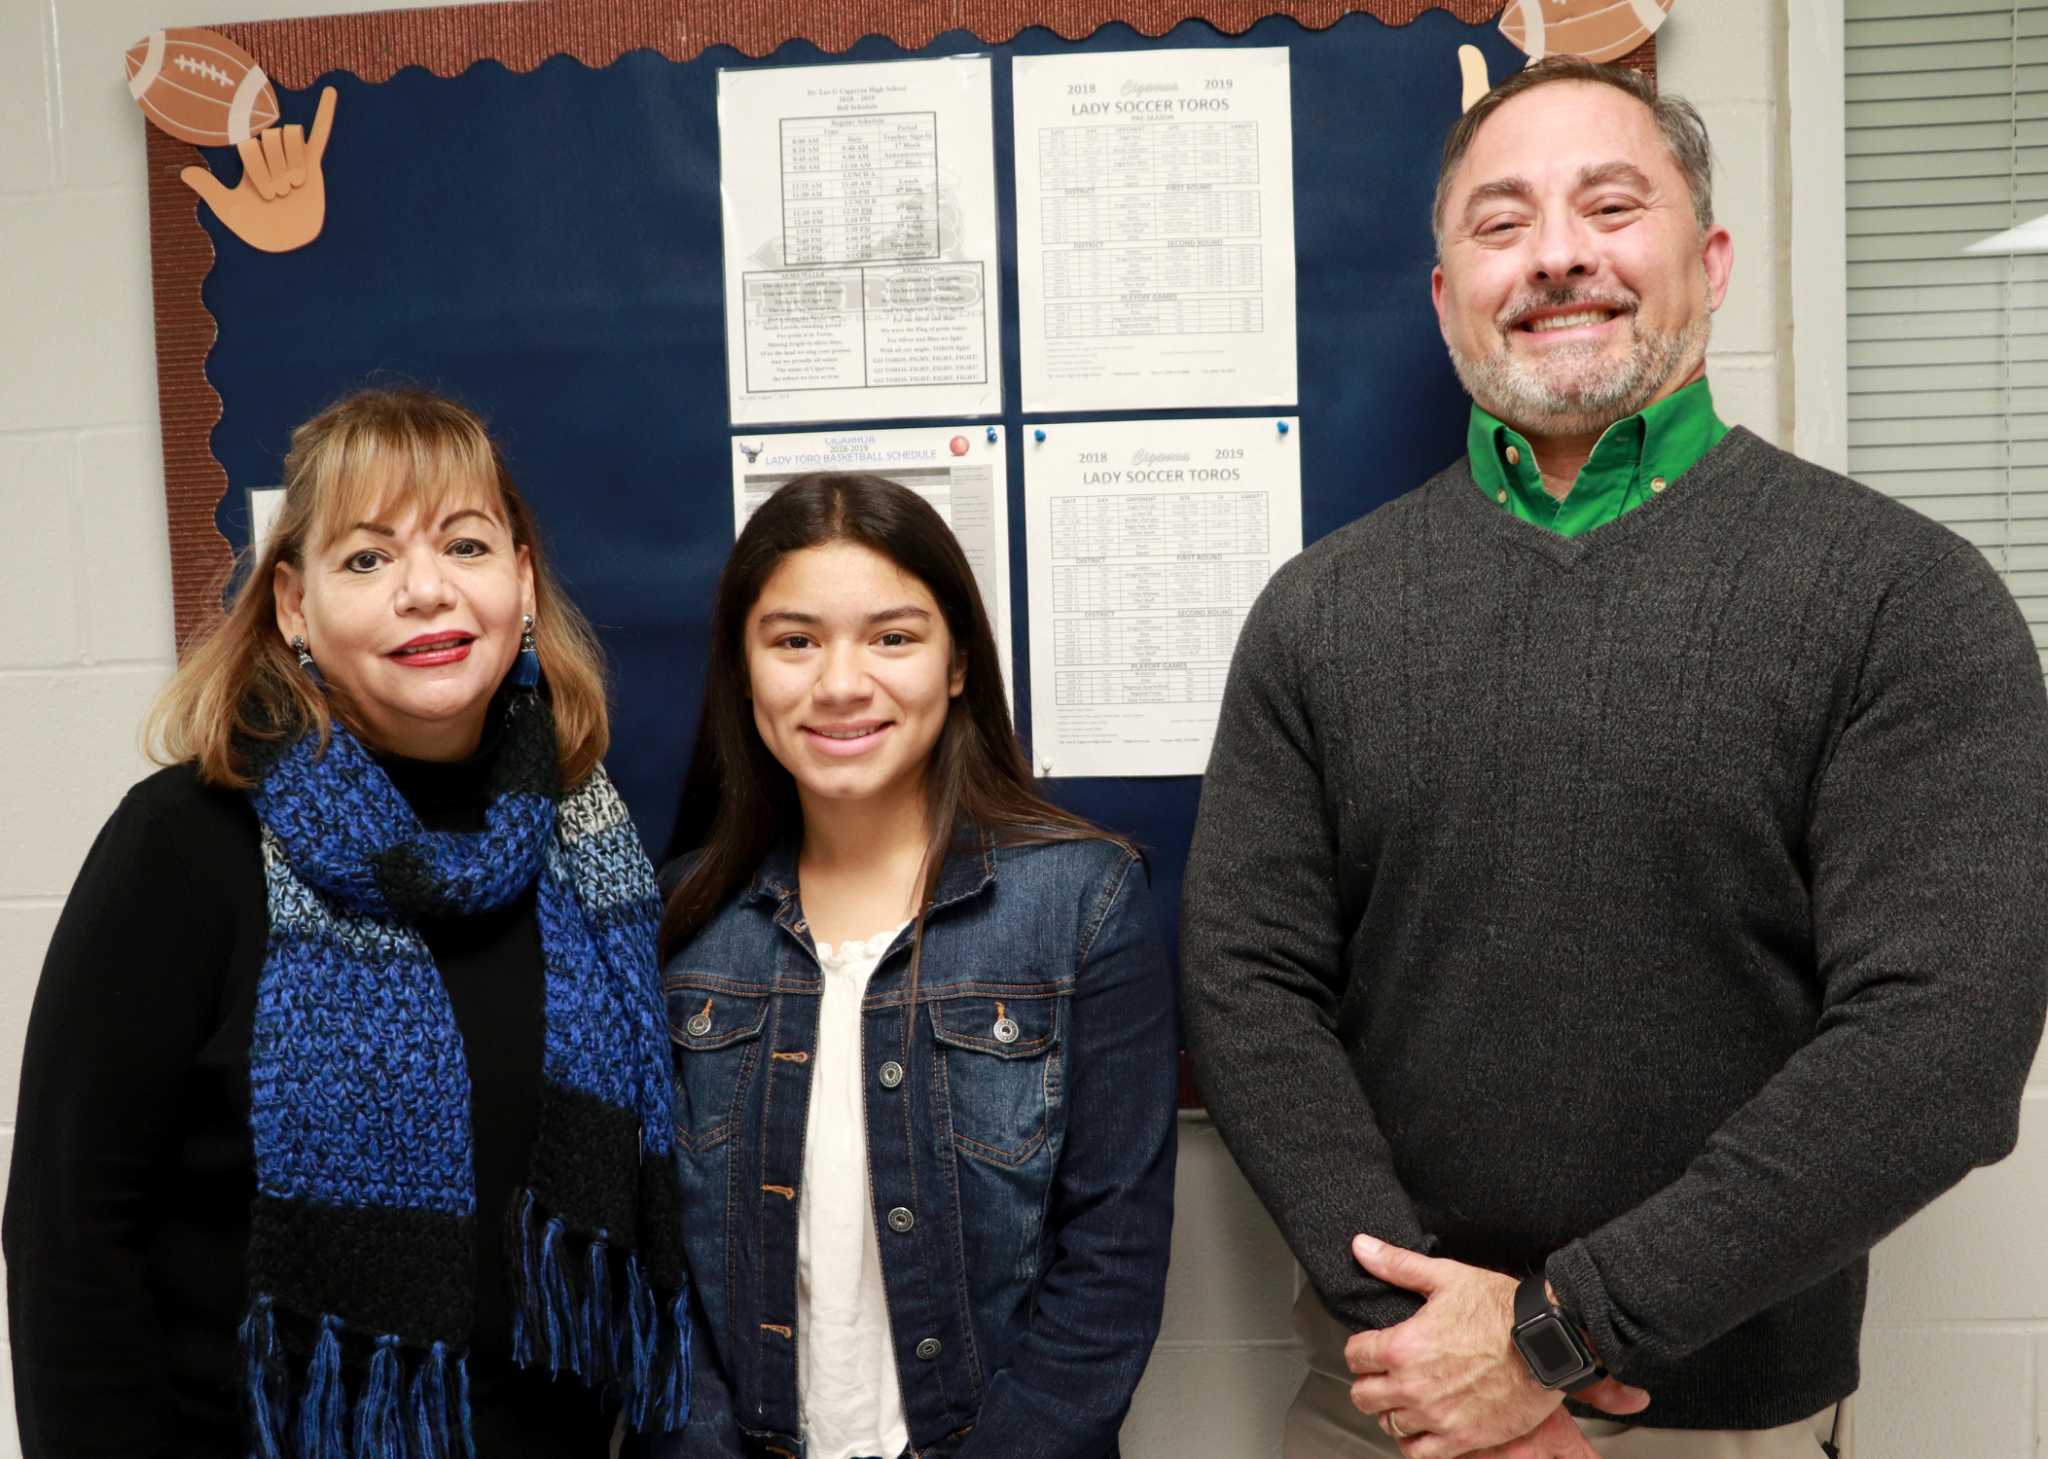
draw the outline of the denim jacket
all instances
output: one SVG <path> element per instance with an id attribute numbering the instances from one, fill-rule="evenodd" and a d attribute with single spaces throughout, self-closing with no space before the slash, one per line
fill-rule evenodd
<path id="1" fill-rule="evenodd" d="M 1157 1334 L 1169 1253 L 1177 1088 L 1174 998 L 1141 862 L 1106 840 L 1002 848 L 975 834 L 948 856 L 927 922 L 915 1018 L 907 1016 L 910 929 L 883 954 L 862 1004 L 862 1049 L 872 1209 L 912 1459 L 1115 1459 L 1117 1432 Z M 821 973 L 796 890 L 794 853 L 781 852 L 666 965 L 664 983 L 674 1044 L 677 1139 L 691 1276 L 700 1309 L 691 1423 L 669 1455 L 803 1454 L 797 1382 L 797 1202 L 846 1194 L 800 1189 Z"/>

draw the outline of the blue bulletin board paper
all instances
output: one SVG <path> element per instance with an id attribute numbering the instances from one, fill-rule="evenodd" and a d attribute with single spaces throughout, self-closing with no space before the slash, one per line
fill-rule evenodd
<path id="1" fill-rule="evenodd" d="M 717 46 L 684 63 L 636 50 L 597 70 L 561 55 L 522 75 L 488 61 L 446 78 L 413 66 L 375 84 L 339 71 L 281 97 L 286 121 L 309 121 L 321 85 L 341 93 L 327 160 L 328 216 L 322 236 L 296 253 L 258 254 L 200 210 L 216 252 L 203 297 L 220 330 L 206 372 L 223 403 L 211 446 L 229 481 L 215 517 L 237 551 L 248 543 L 247 490 L 276 484 L 291 428 L 340 395 L 369 383 L 414 383 L 458 397 L 488 418 L 540 520 L 552 563 L 601 636 L 615 680 L 611 771 L 656 859 L 667 847 L 697 718 L 713 585 L 732 541 L 716 103 L 720 67 L 891 60 L 913 53 L 872 36 L 837 56 L 791 41 L 763 61 Z M 1115 23 L 1076 43 L 1033 28 L 998 46 L 952 31 L 915 55 L 993 54 L 1011 523 L 1022 522 L 1023 450 L 1031 428 L 1069 417 L 1026 416 L 1019 410 L 1009 57 L 1074 51 L 1282 45 L 1291 51 L 1301 417 L 1304 540 L 1310 542 L 1417 485 L 1461 453 L 1466 411 L 1429 305 L 1430 209 L 1439 146 L 1460 108 L 1459 44 L 1478 45 L 1497 78 L 1524 61 L 1495 29 L 1432 11 L 1399 28 L 1356 13 L 1319 32 L 1275 16 L 1234 38 L 1191 20 L 1154 39 Z M 1161 915 L 1172 917 L 1197 803 L 1199 778 L 1041 781 L 1060 802 L 1132 837 L 1149 852 Z M 1031 715 L 1022 531 L 1012 532 L 1015 703 L 1027 742 Z M 206 154 L 225 184 L 240 176 L 234 152 Z"/>

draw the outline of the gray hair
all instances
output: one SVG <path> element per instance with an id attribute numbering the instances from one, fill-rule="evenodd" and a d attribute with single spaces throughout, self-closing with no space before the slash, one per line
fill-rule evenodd
<path id="1" fill-rule="evenodd" d="M 1432 228 L 1440 255 L 1451 181 L 1481 126 L 1507 101 L 1542 86 L 1566 81 L 1605 84 L 1621 91 L 1643 104 L 1651 113 L 1690 192 L 1697 224 L 1702 234 L 1713 227 L 1711 147 L 1706 125 L 1694 105 L 1680 97 L 1660 95 L 1651 79 L 1639 71 L 1571 55 L 1553 55 L 1507 77 L 1465 111 L 1446 137 L 1433 204 Z"/>

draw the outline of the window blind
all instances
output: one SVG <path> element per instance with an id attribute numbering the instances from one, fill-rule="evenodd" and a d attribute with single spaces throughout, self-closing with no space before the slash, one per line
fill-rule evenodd
<path id="1" fill-rule="evenodd" d="M 1845 0 L 1848 405 L 1850 474 L 1954 528 L 1992 559 L 2021 605 L 2048 674 L 2048 267 L 2048 0 Z"/>

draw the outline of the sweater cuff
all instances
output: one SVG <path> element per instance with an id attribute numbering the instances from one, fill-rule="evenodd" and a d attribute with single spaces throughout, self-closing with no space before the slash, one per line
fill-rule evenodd
<path id="1" fill-rule="evenodd" d="M 1563 1305 L 1579 1317 L 1592 1343 L 1598 1362 L 1610 1373 L 1626 1382 L 1628 1365 L 1635 1354 L 1617 1326 L 1615 1313 L 1603 1281 L 1585 1240 L 1576 1240 L 1549 1256 L 1543 1273 Z"/>
<path id="2" fill-rule="evenodd" d="M 1424 1305 L 1424 1297 L 1405 1289 L 1370 1277 L 1356 1267 L 1346 1243 L 1345 1253 L 1347 1289 L 1342 1300 L 1333 1306 L 1311 1272 L 1311 1282 L 1316 1285 L 1325 1309 L 1353 1331 L 1376 1330 L 1392 1327 L 1415 1315 Z M 1434 1235 L 1425 1233 L 1410 1248 L 1423 1255 L 1434 1255 L 1439 1243 Z"/>

